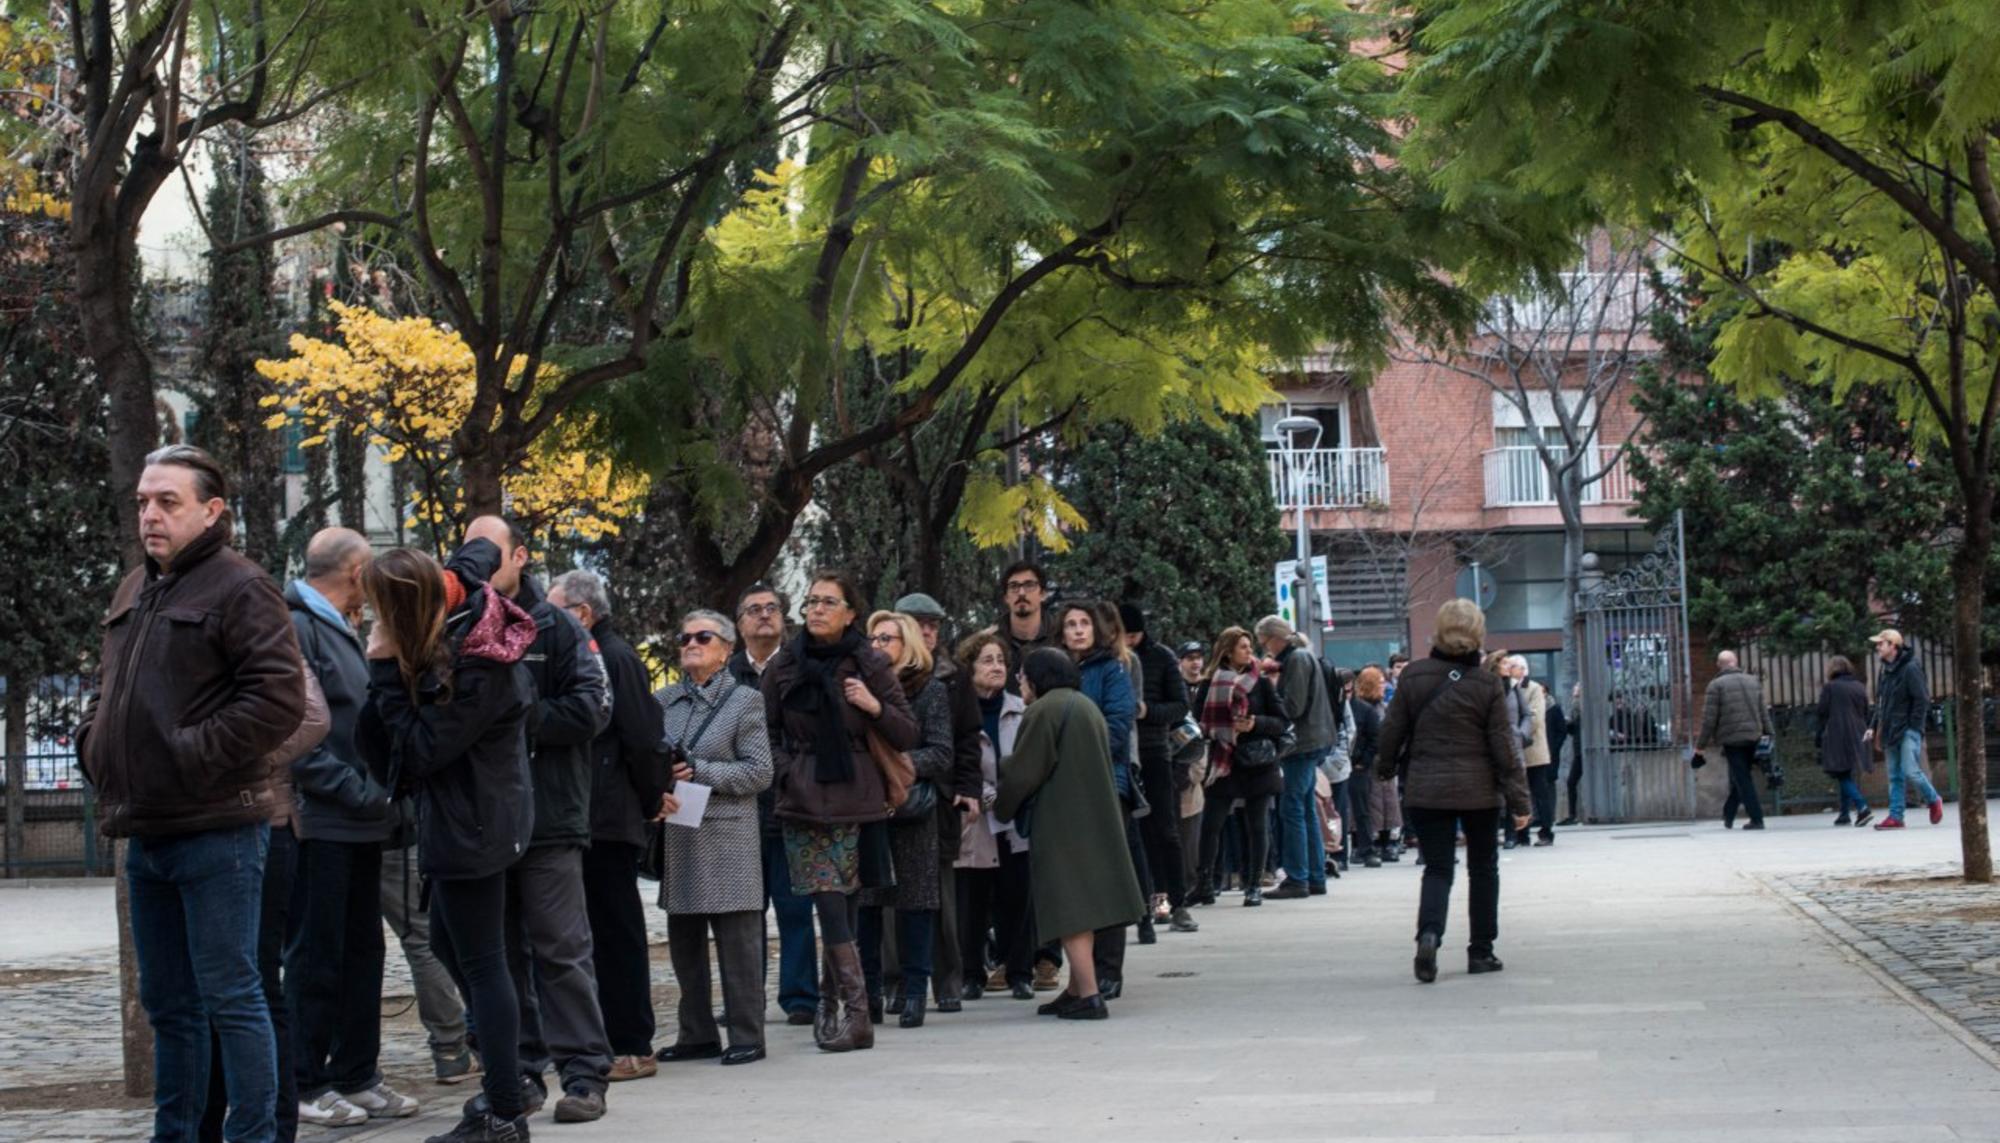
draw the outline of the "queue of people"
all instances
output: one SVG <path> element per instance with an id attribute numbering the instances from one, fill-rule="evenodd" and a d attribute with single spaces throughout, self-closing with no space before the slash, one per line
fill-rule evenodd
<path id="1" fill-rule="evenodd" d="M 661 687 L 614 623 L 615 604 L 597 574 L 575 569 L 542 586 L 520 531 L 501 517 L 476 518 L 448 560 L 330 528 L 311 538 L 302 575 L 283 589 L 232 550 L 227 477 L 206 452 L 177 445 L 150 455 L 137 490 L 146 561 L 121 583 L 106 615 L 102 681 L 78 735 L 107 834 L 125 839 L 141 997 L 157 1037 L 156 1140 L 291 1141 L 300 1122 L 334 1128 L 417 1114 L 420 1100 L 387 1084 L 379 1066 L 385 919 L 409 962 L 438 1084 L 479 1083 L 443 1143 L 517 1143 L 549 1099 L 556 1124 L 602 1119 L 613 1087 L 685 1062 L 749 1065 L 767 1058 L 769 1002 L 828 1054 L 868 1050 L 890 1016 L 902 1030 L 1002 994 L 1057 1020 L 1106 1020 L 1128 985 L 1128 945 L 1200 930 L 1194 911 L 1238 891 L 1242 907 L 1321 895 L 1354 864 L 1380 869 L 1413 848 L 1423 869 L 1414 970 L 1433 982 L 1461 843 L 1471 889 L 1467 971 L 1498 972 L 1498 847 L 1552 844 L 1563 713 L 1517 657 L 1484 656 L 1484 615 L 1467 600 L 1444 605 L 1430 656 L 1336 672 L 1278 615 L 1167 648 L 1135 601 L 1054 600 L 1043 569 L 1021 561 L 1001 577 L 997 622 L 952 641 L 947 608 L 919 592 L 877 611 L 848 574 L 815 571 L 796 614 L 776 587 L 753 585 L 728 613 L 694 609 L 678 624 L 675 669 Z M 1903 775 L 1922 683 L 1894 632 L 1883 633 L 1884 662 L 1905 671 L 1875 724 Z M 670 1041 L 657 1026 L 641 878 L 655 880 L 680 996 Z M 1867 728 L 1838 676 L 1828 696 L 1842 737 Z M 1736 764 L 1748 731 L 1718 711 L 1713 731 Z M 777 980 L 771 981 L 766 910 L 775 914 Z"/>

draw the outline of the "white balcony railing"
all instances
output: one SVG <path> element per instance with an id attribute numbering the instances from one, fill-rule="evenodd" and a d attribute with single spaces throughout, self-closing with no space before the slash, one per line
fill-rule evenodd
<path id="1" fill-rule="evenodd" d="M 1484 454 L 1486 506 L 1492 508 L 1535 506 L 1554 506 L 1556 502 L 1554 486 L 1536 448 L 1531 445 L 1491 449 Z M 1632 503 L 1636 498 L 1637 487 L 1628 467 L 1625 453 L 1618 447 L 1597 446 L 1585 463 L 1592 465 L 1586 472 L 1586 477 L 1602 471 L 1603 477 L 1585 486 L 1582 499 L 1585 505 Z"/>
<path id="2" fill-rule="evenodd" d="M 1507 337 L 1564 337 L 1630 330 L 1645 325 L 1653 307 L 1652 286 L 1642 274 L 1627 270 L 1623 272 L 1572 272 L 1561 274 L 1559 290 L 1492 299 L 1487 305 L 1483 326 L 1485 332 Z"/>
<path id="3" fill-rule="evenodd" d="M 1278 449 L 1268 450 L 1267 461 L 1273 495 L 1281 511 L 1377 507 L 1389 503 L 1389 480 L 1384 449 L 1378 448 L 1305 450 L 1293 457 Z"/>

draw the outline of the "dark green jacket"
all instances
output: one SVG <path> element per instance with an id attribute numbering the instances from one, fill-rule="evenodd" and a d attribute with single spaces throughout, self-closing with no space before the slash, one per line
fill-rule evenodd
<path id="1" fill-rule="evenodd" d="M 1077 690 L 1063 689 L 1038 698 L 1024 714 L 1011 755 L 1001 762 L 998 793 L 993 812 L 1000 821 L 1013 821 L 1023 804 L 1033 799 L 1030 871 L 1037 930 L 1044 941 L 1139 920 L 1145 908 L 1125 840 L 1124 825 L 1113 779 L 1107 726 L 1094 704 Z"/>

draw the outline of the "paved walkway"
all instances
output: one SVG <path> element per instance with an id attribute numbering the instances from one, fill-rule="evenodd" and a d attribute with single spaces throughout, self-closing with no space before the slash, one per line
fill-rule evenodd
<path id="1" fill-rule="evenodd" d="M 2000 1056 L 1802 908 L 1811 879 L 1939 869 L 1955 854 L 1956 821 L 1895 836 L 1835 829 L 1820 816 L 1775 820 L 1765 833 L 1724 832 L 1716 824 L 1568 831 L 1554 849 L 1514 851 L 1503 864 L 1502 975 L 1463 976 L 1463 912 L 1455 912 L 1440 983 L 1423 988 L 1409 978 L 1416 869 L 1353 870 L 1328 897 L 1243 910 L 1233 897 L 1197 913 L 1204 931 L 1130 951 L 1127 996 L 1101 1025 L 1037 1020 L 1026 1003 L 988 998 L 915 1032 L 881 1029 L 874 1052 L 835 1058 L 812 1050 L 809 1029 L 770 1026 L 771 1060 L 740 1069 L 678 1064 L 656 1079 L 614 1087 L 607 1119 L 577 1128 L 536 1120 L 537 1135 L 580 1141 L 658 1138 L 688 1132 L 726 1140 L 1087 1139 L 1112 1141 L 1526 1138 L 1576 1143 L 2000 1141 Z M 56 1049 L 56 1041 L 13 1033 L 18 1018 L 67 984 L 0 989 L 0 1110 L 25 1061 Z M 348 1140 L 412 1141 L 443 1129 L 462 1093 L 427 1087 L 435 1108 L 421 1120 L 344 1133 Z M 0 1113 L 0 1141 L 53 1138 L 51 1113 Z M 35 907 L 0 889 L 0 934 L 32 918 Z M 144 1120 L 61 1137 L 131 1138 Z"/>

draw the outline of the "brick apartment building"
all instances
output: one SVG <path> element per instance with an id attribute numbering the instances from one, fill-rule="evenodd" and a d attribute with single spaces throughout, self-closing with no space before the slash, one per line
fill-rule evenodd
<path id="1" fill-rule="evenodd" d="M 1274 381 L 1280 400 L 1262 411 L 1272 486 L 1289 532 L 1303 509 L 1317 553 L 1328 557 L 1333 629 L 1326 634 L 1326 653 L 1343 667 L 1384 660 L 1391 651 L 1426 652 L 1437 605 L 1469 590 L 1473 563 L 1495 582 L 1488 613 L 1489 645 L 1526 654 L 1537 677 L 1551 680 L 1562 639 L 1562 526 L 1553 488 L 1532 442 L 1537 434 L 1559 441 L 1550 376 L 1559 376 L 1564 401 L 1587 410 L 1597 429 L 1585 464 L 1603 476 L 1586 488 L 1583 501 L 1586 547 L 1606 574 L 1651 551 L 1655 538 L 1632 513 L 1636 489 L 1620 449 L 1636 430 L 1630 372 L 1659 349 L 1645 330 L 1649 295 L 1635 257 L 1620 257 L 1599 242 L 1584 267 L 1566 277 L 1573 297 L 1600 296 L 1600 303 L 1505 302 L 1491 311 L 1479 337 L 1450 355 L 1411 344 L 1396 352 L 1394 363 L 1363 384 L 1352 380 L 1330 355 L 1307 359 Z M 1295 479 L 1273 426 L 1287 415 L 1308 415 L 1322 424 L 1321 440 Z M 1516 390 L 1499 350 L 1532 344 L 1547 372 Z M 1526 392 L 1527 411 L 1509 394 Z M 1607 367 L 1625 371 L 1607 384 Z"/>

